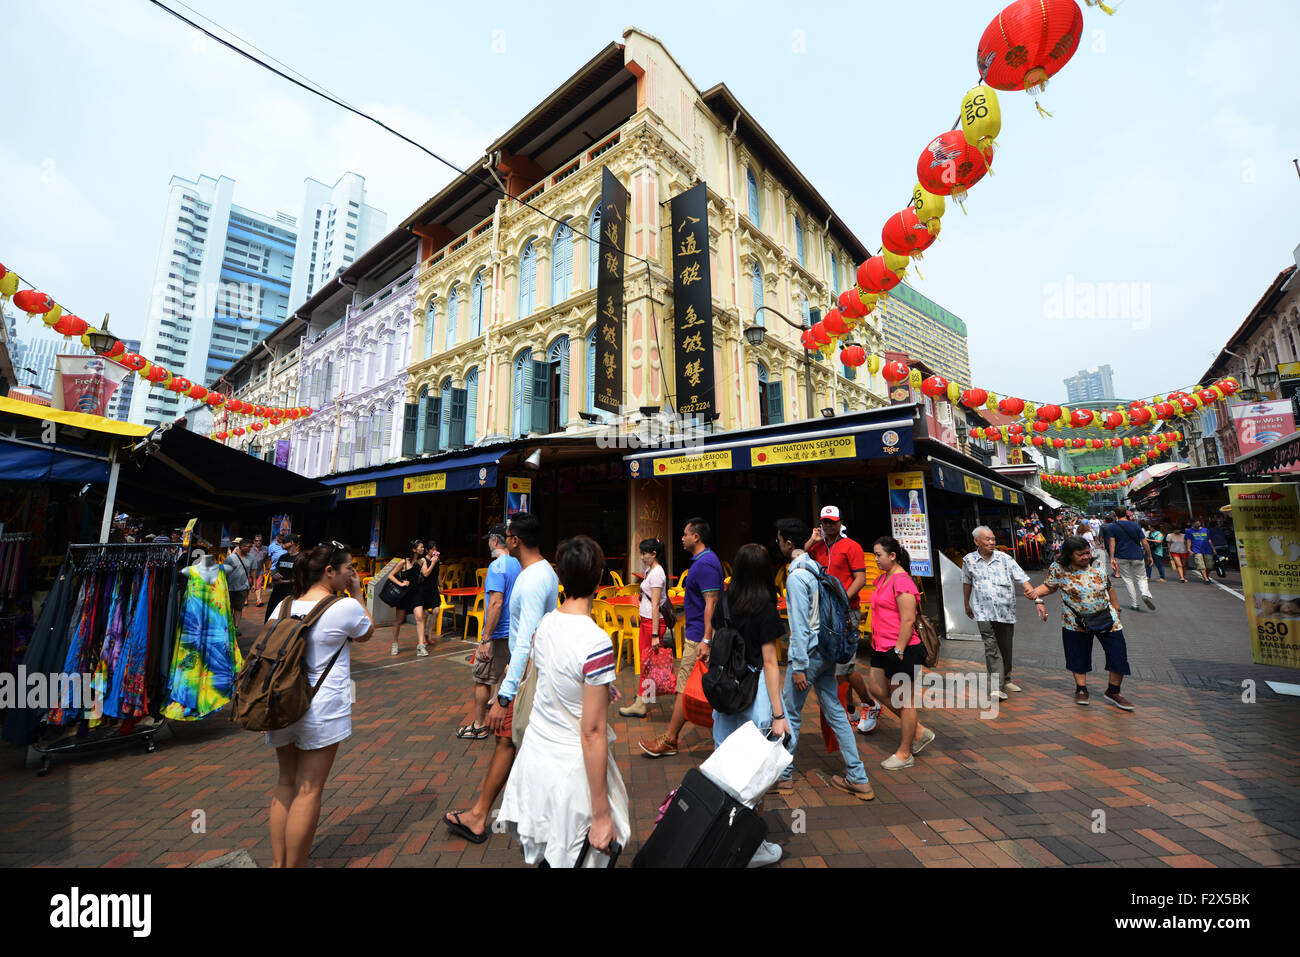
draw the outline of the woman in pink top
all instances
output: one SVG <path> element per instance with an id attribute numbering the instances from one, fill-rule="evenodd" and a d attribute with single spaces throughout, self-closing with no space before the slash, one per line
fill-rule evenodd
<path id="1" fill-rule="evenodd" d="M 935 739 L 935 731 L 920 724 L 918 714 L 920 699 L 919 675 L 925 656 L 924 647 L 914 628 L 917 614 L 919 590 L 910 575 L 910 562 L 907 552 L 896 539 L 886 536 L 876 540 L 872 549 L 882 574 L 875 581 L 871 607 L 872 643 L 870 682 L 873 697 L 898 717 L 903 730 L 898 749 L 880 765 L 889 771 L 913 766 L 915 755 Z M 895 676 L 900 676 L 898 690 L 891 688 Z"/>

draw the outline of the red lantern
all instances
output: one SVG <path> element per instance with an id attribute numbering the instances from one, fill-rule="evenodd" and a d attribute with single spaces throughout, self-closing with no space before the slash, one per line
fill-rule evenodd
<path id="1" fill-rule="evenodd" d="M 1010 416 L 1018 416 L 1023 412 L 1025 405 L 1024 400 L 1014 397 L 1008 397 L 1001 399 L 998 403 L 998 409 L 1002 414 Z"/>
<path id="2" fill-rule="evenodd" d="M 264 425 L 260 422 L 254 422 L 250 424 L 250 428 L 255 432 L 260 432 Z"/>
<path id="3" fill-rule="evenodd" d="M 191 388 L 192 384 L 189 380 L 182 377 L 174 377 L 167 387 L 171 391 L 175 393 L 182 394 L 186 393 Z"/>
<path id="4" fill-rule="evenodd" d="M 1033 430 L 1040 433 L 1047 432 L 1051 427 L 1051 423 L 1047 421 L 1040 420 L 1033 422 L 1032 426 Z"/>
<path id="5" fill-rule="evenodd" d="M 12 301 L 16 307 L 32 316 L 43 315 L 53 309 L 55 304 L 52 298 L 45 293 L 34 290 L 25 290 L 13 294 Z"/>
<path id="6" fill-rule="evenodd" d="M 1050 404 L 1037 407 L 1036 415 L 1039 420 L 1049 424 L 1059 419 L 1062 413 L 1062 408 L 1057 405 Z"/>
<path id="7" fill-rule="evenodd" d="M 1085 440 L 1076 438 L 1077 439 L 1072 440 L 1073 447 L 1077 449 L 1084 448 L 1085 446 Z"/>
<path id="8" fill-rule="evenodd" d="M 901 282 L 901 277 L 886 266 L 883 257 L 875 256 L 860 265 L 857 272 L 857 284 L 869 292 L 876 293 L 886 293 Z"/>
<path id="9" fill-rule="evenodd" d="M 800 341 L 805 350 L 811 351 L 816 349 L 817 345 L 812 335 L 811 330 L 806 330 L 801 334 Z M 287 410 L 291 413 L 294 410 Z"/>
<path id="10" fill-rule="evenodd" d="M 830 335 L 823 322 L 818 322 L 812 326 L 811 333 L 814 340 L 818 345 L 823 345 L 828 344 L 831 340 Z"/>
<path id="11" fill-rule="evenodd" d="M 1104 446 L 1102 440 L 1097 439 L 1093 439 L 1089 441 L 1090 447 L 1094 449 L 1100 449 Z"/>
<path id="12" fill-rule="evenodd" d="M 1031 437 L 1032 444 L 1036 447 L 1040 447 L 1044 445 L 1045 440 L 1043 436 L 1039 435 L 1035 435 Z"/>
<path id="13" fill-rule="evenodd" d="M 1159 420 L 1163 421 L 1169 419 L 1175 414 L 1173 404 L 1168 402 L 1158 403 L 1153 407 L 1155 414 Z"/>
<path id="14" fill-rule="evenodd" d="M 1009 437 L 1009 441 L 1011 445 L 1018 446 L 1022 444 L 1024 439 L 1023 435 L 1019 434 L 1011 434 Z"/>
<path id="15" fill-rule="evenodd" d="M 1129 417 L 1132 424 L 1137 425 L 1144 425 L 1150 422 L 1152 418 L 1152 413 L 1150 408 L 1145 406 L 1141 406 L 1131 411 Z"/>
<path id="16" fill-rule="evenodd" d="M 125 353 L 118 361 L 132 371 L 137 372 L 141 370 L 147 362 L 144 357 L 136 353 Z"/>
<path id="17" fill-rule="evenodd" d="M 1236 382 L 1230 379 L 1225 379 L 1216 384 L 1226 396 L 1230 396 L 1239 390 Z"/>
<path id="18" fill-rule="evenodd" d="M 116 360 L 126 353 L 126 345 L 120 340 L 116 340 L 110 348 L 103 356 Z"/>
<path id="19" fill-rule="evenodd" d="M 867 306 L 856 293 L 856 288 L 841 293 L 839 300 L 841 313 L 847 318 L 856 319 L 861 318 L 867 314 Z"/>
<path id="20" fill-rule="evenodd" d="M 1123 416 L 1118 412 L 1107 412 L 1103 418 L 1102 425 L 1104 429 L 1112 430 L 1119 427 L 1123 422 Z"/>
<path id="21" fill-rule="evenodd" d="M 281 424 L 281 418 L 277 417 L 273 417 L 269 419 L 272 426 L 277 426 Z"/>
<path id="22" fill-rule="evenodd" d="M 1026 91 L 1035 95 L 1045 88 L 1049 79 L 1067 63 L 1077 50 L 1083 27 L 1083 16 L 1075 0 L 1016 0 L 998 14 L 985 30 L 977 48 L 977 65 L 981 79 L 995 89 L 1006 91 Z"/>
<path id="23" fill-rule="evenodd" d="M 245 430 L 241 427 L 237 427 L 232 430 L 231 434 L 235 436 L 242 436 L 245 434 Z"/>
<path id="24" fill-rule="evenodd" d="M 1218 396 L 1212 389 L 1203 389 L 1197 393 L 1203 404 L 1208 405 L 1218 401 Z"/>
<path id="25" fill-rule="evenodd" d="M 1053 448 L 1060 449 L 1065 447 L 1066 443 L 1064 439 L 1058 438 L 1052 438 L 1052 444 Z"/>
<path id="26" fill-rule="evenodd" d="M 1156 447 L 1157 451 L 1161 453 L 1167 452 L 1170 447 L 1167 443 L 1161 441 Z"/>
<path id="27" fill-rule="evenodd" d="M 996 440 L 1000 438 L 1000 432 L 995 426 L 988 426 L 983 429 L 984 438 L 991 440 Z"/>
<path id="28" fill-rule="evenodd" d="M 199 401 L 203 401 L 207 394 L 206 388 L 198 384 L 193 384 L 187 393 L 189 398 Z"/>
<path id="29" fill-rule="evenodd" d="M 854 344 L 847 347 L 841 351 L 840 356 L 841 361 L 845 366 L 855 368 L 864 364 L 866 360 L 866 353 L 862 346 Z"/>
<path id="30" fill-rule="evenodd" d="M 988 396 L 987 391 L 979 388 L 971 388 L 963 392 L 959 398 L 960 404 L 968 408 L 978 408 L 982 406 L 987 402 Z"/>
<path id="31" fill-rule="evenodd" d="M 829 334 L 837 336 L 847 334 L 848 328 L 845 324 L 842 315 L 838 309 L 831 308 L 827 313 L 821 323 Z"/>
<path id="32" fill-rule="evenodd" d="M 958 202 L 964 201 L 968 189 L 984 177 L 989 168 L 987 157 L 966 141 L 964 131 L 957 129 L 942 134 L 930 142 L 920 155 L 917 166 L 917 178 L 923 188 L 929 192 L 937 195 L 952 196 Z"/>
<path id="33" fill-rule="evenodd" d="M 900 361 L 895 360 L 889 362 L 884 365 L 881 371 L 884 378 L 891 383 L 898 383 L 907 380 L 910 373 L 906 364 Z"/>
<path id="34" fill-rule="evenodd" d="M 1011 434 L 1023 434 L 1024 430 L 1022 425 L 1018 423 L 1012 423 L 1006 426 L 1007 431 Z"/>
<path id="35" fill-rule="evenodd" d="M 164 368 L 157 365 L 152 365 L 146 374 L 147 380 L 154 383 L 161 382 L 169 377 L 170 373 Z"/>
<path id="36" fill-rule="evenodd" d="M 310 407 L 302 407 L 302 414 L 305 416 L 310 416 L 314 410 Z"/>
<path id="37" fill-rule="evenodd" d="M 935 375 L 925 378 L 921 386 L 921 390 L 923 394 L 932 398 L 938 398 L 946 396 L 949 382 L 941 376 Z"/>
<path id="38" fill-rule="evenodd" d="M 76 315 L 65 314 L 56 321 L 53 326 L 54 331 L 62 335 L 70 337 L 78 337 L 86 333 L 90 325 Z"/>
<path id="39" fill-rule="evenodd" d="M 1151 450 L 1146 453 L 1146 458 L 1153 461 L 1159 457 L 1159 453 L 1155 450 Z"/>
<path id="40" fill-rule="evenodd" d="M 1071 411 L 1070 418 L 1070 424 L 1077 428 L 1086 427 L 1092 423 L 1095 414 L 1090 410 L 1084 409 L 1076 409 Z"/>
<path id="41" fill-rule="evenodd" d="M 1184 414 L 1189 414 L 1196 411 L 1197 405 L 1194 399 L 1190 396 L 1184 394 L 1178 397 L 1177 402 Z"/>
<path id="42" fill-rule="evenodd" d="M 921 224 L 914 207 L 910 205 L 903 210 L 891 217 L 882 229 L 882 246 L 894 254 L 914 256 L 918 255 L 932 244 L 936 238 L 925 225 Z"/>

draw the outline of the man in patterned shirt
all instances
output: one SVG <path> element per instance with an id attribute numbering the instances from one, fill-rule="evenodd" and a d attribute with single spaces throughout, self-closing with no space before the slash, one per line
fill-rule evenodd
<path id="1" fill-rule="evenodd" d="M 997 550 L 995 535 L 988 526 L 978 526 L 972 533 L 977 550 L 963 557 L 962 578 L 965 611 L 968 617 L 976 621 L 984 643 L 986 663 L 993 693 L 1002 700 L 1008 699 L 1005 690 L 1020 692 L 1021 688 L 1011 681 L 1013 632 L 1016 619 L 1014 585 L 1020 584 L 1026 598 L 1041 603 L 1034 595 L 1028 576 L 1010 556 Z"/>

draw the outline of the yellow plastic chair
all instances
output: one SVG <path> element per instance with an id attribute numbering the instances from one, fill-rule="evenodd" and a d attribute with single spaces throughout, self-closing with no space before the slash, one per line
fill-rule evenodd
<path id="1" fill-rule="evenodd" d="M 444 613 L 450 611 L 454 612 L 454 607 L 448 602 L 446 598 L 440 595 L 440 604 L 437 609 L 434 634 L 437 638 L 442 636 L 442 626 Z"/>
<path id="2" fill-rule="evenodd" d="M 462 586 L 462 569 L 458 566 L 449 566 L 443 570 L 440 587 L 444 589 L 458 588 Z"/>
<path id="3" fill-rule="evenodd" d="M 728 580 L 733 573 L 733 569 L 731 564 L 729 562 L 723 561 L 722 566 L 724 573 Z"/>
<path id="4" fill-rule="evenodd" d="M 483 589 L 488 568 L 478 568 L 475 572 L 475 578 L 477 587 Z"/>
<path id="5" fill-rule="evenodd" d="M 485 593 L 481 591 L 476 597 L 471 611 L 467 612 L 463 638 L 468 640 L 468 631 L 471 621 L 477 621 L 477 639 L 480 644 L 484 638 L 483 632 L 485 621 Z"/>
<path id="6" fill-rule="evenodd" d="M 616 653 L 616 675 L 620 669 L 622 657 L 622 646 L 625 639 L 620 622 L 614 612 L 614 608 L 605 601 L 597 599 L 592 601 L 592 617 L 600 628 L 607 634 L 614 646 Z"/>
<path id="7" fill-rule="evenodd" d="M 779 594 L 784 595 L 787 575 L 787 566 L 783 565 L 778 568 L 774 578 L 774 584 Z"/>
<path id="8" fill-rule="evenodd" d="M 668 591 L 669 597 L 681 597 L 684 593 L 684 583 L 687 577 L 689 569 L 682 572 L 675 586 L 669 586 Z"/>
<path id="9" fill-rule="evenodd" d="M 640 585 L 632 584 L 634 585 L 625 585 L 617 588 L 616 596 L 626 596 L 639 597 L 640 593 Z"/>
<path id="10" fill-rule="evenodd" d="M 600 588 L 596 593 L 595 600 L 605 602 L 611 597 L 615 597 L 618 593 L 618 586 L 611 585 Z"/>
<path id="11" fill-rule="evenodd" d="M 622 648 L 624 643 L 630 643 L 635 674 L 639 676 L 641 672 L 639 641 L 640 621 L 638 609 L 634 606 L 609 606 L 619 626 L 620 632 L 620 638 L 616 653 L 616 674 L 622 660 Z"/>
<path id="12" fill-rule="evenodd" d="M 611 579 L 615 584 L 615 586 L 620 588 L 624 587 L 624 582 L 619 572 L 610 570 L 609 574 Z"/>

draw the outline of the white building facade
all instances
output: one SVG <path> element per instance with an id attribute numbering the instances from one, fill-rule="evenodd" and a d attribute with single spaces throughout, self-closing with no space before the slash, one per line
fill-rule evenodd
<path id="1" fill-rule="evenodd" d="M 304 199 L 299 218 L 299 235 L 289 297 L 291 307 L 296 308 L 308 300 L 325 281 L 342 273 L 367 250 L 383 237 L 387 229 L 387 214 L 367 204 L 364 176 L 348 171 L 331 187 L 310 178 L 305 179 Z"/>

